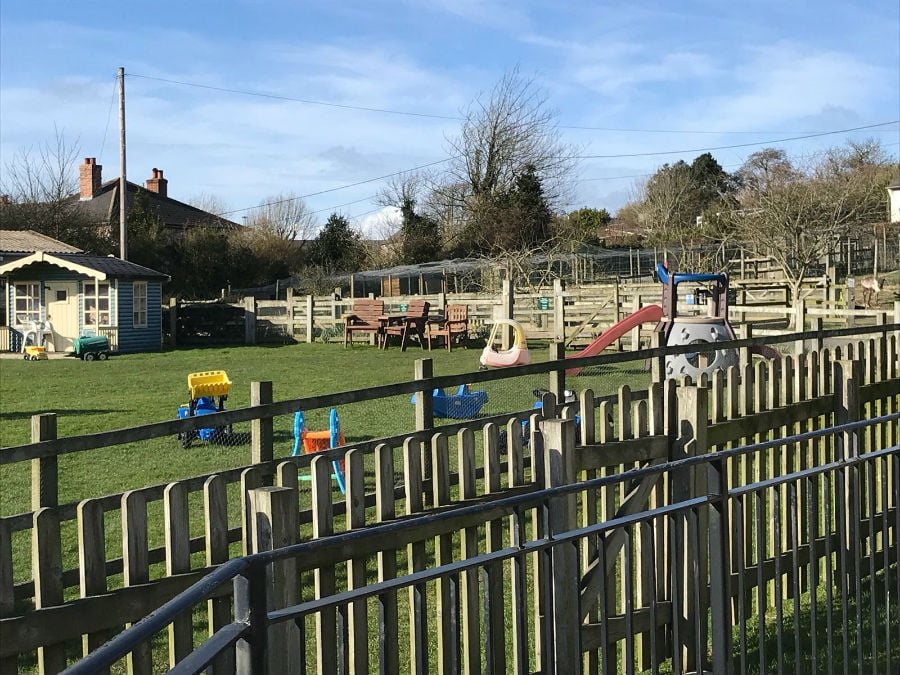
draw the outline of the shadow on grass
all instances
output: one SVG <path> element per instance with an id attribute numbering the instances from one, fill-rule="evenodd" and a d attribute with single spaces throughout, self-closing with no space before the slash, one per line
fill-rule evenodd
<path id="1" fill-rule="evenodd" d="M 900 643 L 896 639 L 900 625 L 900 600 L 897 596 L 898 570 L 896 564 L 887 570 L 861 578 L 859 600 L 855 596 L 855 580 L 851 580 L 846 606 L 842 604 L 839 588 L 832 589 L 830 604 L 823 584 L 818 587 L 815 599 L 815 633 L 813 627 L 812 595 L 808 592 L 800 597 L 800 608 L 795 621 L 793 600 L 785 601 L 784 613 L 779 624 L 775 612 L 770 610 L 766 616 L 761 650 L 758 617 L 746 621 L 747 649 L 745 658 L 741 659 L 738 632 L 735 628 L 735 671 L 752 675 L 781 672 L 824 673 L 863 672 L 875 675 L 900 672 Z M 827 628 L 829 619 L 833 627 L 830 635 Z"/>
<path id="2" fill-rule="evenodd" d="M 113 409 L 76 409 L 60 407 L 53 410 L 42 409 L 39 411 L 30 411 L 8 412 L 0 413 L 0 421 L 12 421 L 28 419 L 35 415 L 49 412 L 64 413 L 68 415 L 99 415 L 126 412 L 126 410 L 121 408 Z"/>

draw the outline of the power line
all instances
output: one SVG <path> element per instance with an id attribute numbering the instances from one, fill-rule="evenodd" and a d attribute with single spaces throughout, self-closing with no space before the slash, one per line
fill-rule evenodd
<path id="1" fill-rule="evenodd" d="M 346 189 L 397 176 L 433 166 L 447 162 L 456 157 L 449 157 L 444 159 L 381 176 L 323 190 L 285 199 L 265 203 L 249 207 L 236 209 L 215 214 L 219 216 L 225 216 L 236 213 L 279 204 Z"/>
<path id="2" fill-rule="evenodd" d="M 288 96 L 259 91 L 238 89 L 132 73 L 126 76 L 178 85 L 240 95 L 251 96 L 318 106 L 385 114 L 426 118 L 450 121 L 465 121 L 466 117 L 417 112 L 403 110 L 346 104 Z M 784 134 L 806 134 L 815 135 L 817 131 L 738 130 L 654 129 L 574 125 L 556 125 L 561 129 L 626 133 L 682 134 L 693 135 L 727 135 L 746 134 L 753 135 L 779 133 Z"/>
<path id="3" fill-rule="evenodd" d="M 803 135 L 757 142 L 689 149 L 662 151 L 601 155 L 588 155 L 574 156 L 573 159 L 601 159 L 624 158 L 642 157 L 703 152 L 716 150 L 731 149 L 773 144 L 846 133 L 882 127 L 899 123 L 900 119 L 889 122 L 885 122 L 851 128 Z"/>
<path id="4" fill-rule="evenodd" d="M 285 96 L 263 92 L 236 89 L 188 82 L 158 77 L 129 73 L 129 77 L 137 77 L 143 79 L 159 81 L 173 84 L 229 93 L 266 98 L 312 105 L 397 115 L 441 119 L 445 120 L 458 121 L 463 118 L 453 116 L 448 116 L 363 106 L 359 106 Z"/>

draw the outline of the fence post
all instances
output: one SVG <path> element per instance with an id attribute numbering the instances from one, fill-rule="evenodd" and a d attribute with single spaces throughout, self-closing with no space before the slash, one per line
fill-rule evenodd
<path id="1" fill-rule="evenodd" d="M 752 356 L 751 347 L 748 346 L 739 348 L 739 363 L 742 369 L 743 368 L 752 363 Z M 737 333 L 739 339 L 748 339 L 752 338 L 752 324 L 746 323 L 738 326 Z"/>
<path id="2" fill-rule="evenodd" d="M 555 340 L 560 342 L 564 342 L 566 338 L 565 323 L 565 310 L 564 287 L 562 280 L 556 277 L 553 281 L 554 311 L 554 318 Z"/>
<path id="3" fill-rule="evenodd" d="M 177 332 L 178 310 L 178 300 L 176 296 L 169 299 L 169 316 L 170 338 L 170 347 L 173 347 L 177 346 Z"/>
<path id="4" fill-rule="evenodd" d="M 893 311 L 893 323 L 896 325 L 900 325 L 900 301 L 895 301 Z M 900 343 L 900 328 L 895 333 L 896 340 Z"/>
<path id="5" fill-rule="evenodd" d="M 640 332 L 641 330 L 640 325 L 636 325 L 631 332 L 631 351 L 640 351 Z M 635 293 L 632 299 L 632 313 L 635 313 L 641 309 L 640 296 L 639 290 L 635 289 Z"/>
<path id="6" fill-rule="evenodd" d="M 706 508 L 698 508 L 693 524 L 687 514 L 680 514 L 675 517 L 681 521 L 681 534 L 672 555 L 678 559 L 675 563 L 684 576 L 676 581 L 681 587 L 672 589 L 673 594 L 680 592 L 682 615 L 672 618 L 680 623 L 679 637 L 682 644 L 673 646 L 674 650 L 686 648 L 688 668 L 701 672 L 705 654 L 695 652 L 695 645 L 707 645 L 707 624 L 704 618 L 709 604 L 710 590 L 707 584 L 709 563 L 706 553 L 709 530 L 709 514 Z M 670 461 L 706 454 L 708 450 L 707 432 L 708 422 L 708 389 L 696 386 L 682 386 L 677 390 L 678 416 L 675 442 L 671 450 Z M 707 479 L 705 471 L 698 466 L 672 472 L 670 476 L 670 493 L 674 503 L 707 494 Z M 698 579 L 699 588 L 690 588 L 692 578 Z M 691 527 L 696 527 L 696 536 L 691 536 Z M 688 572 L 697 569 L 696 578 Z"/>
<path id="7" fill-rule="evenodd" d="M 44 507 L 54 507 L 58 505 L 58 457 L 54 455 L 31 460 L 31 511 Z M 55 413 L 45 413 L 31 416 L 31 439 L 32 443 L 57 439 L 57 419 Z"/>
<path id="8" fill-rule="evenodd" d="M 286 324 L 288 336 L 292 339 L 294 338 L 295 329 L 294 316 L 294 295 L 292 287 L 288 286 L 285 290 L 286 296 Z"/>
<path id="9" fill-rule="evenodd" d="M 252 296 L 246 296 L 244 299 L 244 337 L 246 346 L 256 344 L 256 299 Z"/>
<path id="10" fill-rule="evenodd" d="M 823 317 L 817 316 L 812 318 L 812 328 L 817 334 L 813 344 L 813 349 L 816 351 L 821 351 L 824 347 L 824 337 L 823 335 L 824 325 Z"/>
<path id="11" fill-rule="evenodd" d="M 61 549 L 60 524 L 56 509 L 50 508 L 40 508 L 32 514 L 32 573 L 34 581 L 34 608 L 40 609 L 63 604 L 62 558 Z M 56 673 L 62 671 L 66 666 L 65 646 L 62 642 L 39 647 L 37 651 L 38 656 L 37 673 Z"/>
<path id="12" fill-rule="evenodd" d="M 730 574 L 729 513 L 727 472 L 725 460 L 717 459 L 708 464 L 707 478 L 709 494 L 719 497 L 711 502 L 707 510 L 709 522 L 709 544 L 711 652 L 712 669 L 713 675 L 731 675 L 732 629 L 730 599 Z"/>
<path id="13" fill-rule="evenodd" d="M 251 422 L 251 463 L 258 464 L 271 461 L 273 457 L 273 420 L 271 416 L 254 418 Z M 273 402 L 273 390 L 271 381 L 253 381 L 251 385 L 250 402 L 251 406 L 264 406 Z M 271 469 L 266 469 L 263 483 L 270 484 L 272 473 Z"/>
<path id="14" fill-rule="evenodd" d="M 281 487 L 263 487 L 251 490 L 250 497 L 254 521 L 254 553 L 278 549 L 297 543 L 298 533 L 298 493 L 296 489 Z M 301 644 L 299 630 L 294 622 L 288 621 L 269 629 L 268 641 L 274 648 L 268 650 L 267 656 L 269 673 L 284 673 L 288 675 L 300 672 L 300 649 L 304 648 Z M 299 603 L 298 579 L 296 559 L 288 557 L 267 565 L 266 583 L 269 590 L 267 610 L 281 609 Z"/>
<path id="15" fill-rule="evenodd" d="M 556 369 L 550 371 L 550 390 L 556 397 L 556 399 L 561 405 L 565 403 L 565 366 L 564 364 Z M 548 359 L 552 361 L 564 361 L 565 357 L 565 349 L 563 341 L 550 342 Z"/>
<path id="16" fill-rule="evenodd" d="M 415 393 L 416 400 L 415 409 L 415 422 L 417 431 L 428 430 L 434 428 L 433 401 L 433 391 L 431 387 L 426 385 L 422 390 Z M 415 360 L 414 380 L 430 380 L 433 376 L 433 361 L 429 357 Z"/>
<path id="17" fill-rule="evenodd" d="M 514 306 L 515 302 L 513 285 L 511 279 L 504 279 L 502 283 L 500 318 L 512 320 L 514 315 Z M 508 326 L 504 326 L 501 331 L 501 349 L 506 350 L 511 348 L 513 340 L 512 331 L 512 327 Z"/>
<path id="18" fill-rule="evenodd" d="M 620 293 L 620 281 L 618 276 L 616 276 L 613 291 L 612 305 L 613 311 L 613 326 L 621 320 Z M 617 338 L 615 342 L 617 351 L 621 351 L 622 345 L 621 338 Z"/>
<path id="19" fill-rule="evenodd" d="M 651 376 L 652 382 L 659 383 L 664 381 L 666 373 L 665 366 L 666 358 L 663 354 L 659 356 L 655 356 L 650 359 L 651 371 Z M 663 335 L 660 331 L 654 330 L 651 337 L 651 349 L 659 349 L 663 347 Z"/>
<path id="20" fill-rule="evenodd" d="M 305 302 L 306 311 L 305 328 L 305 339 L 306 343 L 312 343 L 314 340 L 314 309 L 315 307 L 313 295 L 307 295 Z"/>
<path id="21" fill-rule="evenodd" d="M 575 543 L 556 543 L 550 551 L 550 603 L 549 622 L 546 628 L 552 644 L 548 672 L 558 675 L 581 673 L 580 625 L 577 551 Z M 542 421 L 540 426 L 544 442 L 545 487 L 550 488 L 570 484 L 575 479 L 574 451 L 575 447 L 575 420 L 550 419 Z M 575 494 L 549 498 L 547 506 L 547 537 L 552 537 L 575 529 L 577 525 Z"/>

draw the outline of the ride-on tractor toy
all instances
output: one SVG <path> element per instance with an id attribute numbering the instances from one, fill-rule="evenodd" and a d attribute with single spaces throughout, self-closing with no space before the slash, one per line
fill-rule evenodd
<path id="1" fill-rule="evenodd" d="M 178 419 L 224 411 L 231 383 L 225 371 L 218 370 L 193 373 L 188 375 L 189 404 L 178 407 Z M 213 442 L 222 442 L 224 438 L 232 434 L 232 425 L 206 428 L 179 433 L 178 437 L 184 448 L 188 448 L 194 439 Z"/>
<path id="2" fill-rule="evenodd" d="M 74 340 L 74 354 L 85 361 L 102 360 L 108 359 L 110 354 L 110 349 L 109 340 L 103 336 L 82 336 Z"/>

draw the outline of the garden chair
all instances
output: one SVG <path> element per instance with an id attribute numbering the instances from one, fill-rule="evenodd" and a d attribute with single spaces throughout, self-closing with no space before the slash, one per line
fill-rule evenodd
<path id="1" fill-rule="evenodd" d="M 380 344 L 383 335 L 384 301 L 372 299 L 358 299 L 354 301 L 351 314 L 344 316 L 344 346 L 352 345 L 352 338 L 354 333 L 368 333 L 376 336 L 376 343 Z"/>
<path id="2" fill-rule="evenodd" d="M 386 348 L 390 336 L 395 335 L 401 338 L 401 350 L 405 351 L 410 333 L 416 334 L 423 349 L 426 349 L 426 328 L 430 303 L 423 300 L 413 300 L 408 303 L 407 312 L 403 315 L 387 317 L 382 344 L 382 348 Z"/>
<path id="3" fill-rule="evenodd" d="M 447 350 L 451 352 L 451 347 L 454 337 L 468 340 L 468 307 L 465 305 L 448 305 L 446 308 L 444 318 L 437 326 L 433 325 L 429 325 L 429 332 L 428 336 L 429 346 L 429 350 L 431 347 L 431 340 L 436 337 L 444 337 Z"/>

